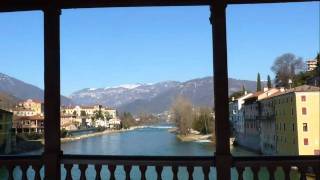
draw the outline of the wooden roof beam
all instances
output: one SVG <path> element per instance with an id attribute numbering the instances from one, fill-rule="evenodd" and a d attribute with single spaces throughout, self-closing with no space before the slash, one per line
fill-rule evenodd
<path id="1" fill-rule="evenodd" d="M 193 6 L 210 5 L 214 0 L 60 0 L 58 7 L 62 9 L 83 8 L 92 8 L 115 7 L 142 7 L 163 6 Z M 0 12 L 24 11 L 41 10 L 45 7 L 47 7 L 50 1 L 38 0 L 0 0 Z M 228 0 L 228 4 L 244 4 L 267 3 L 275 3 L 296 2 L 303 2 L 320 1 L 318 0 Z"/>

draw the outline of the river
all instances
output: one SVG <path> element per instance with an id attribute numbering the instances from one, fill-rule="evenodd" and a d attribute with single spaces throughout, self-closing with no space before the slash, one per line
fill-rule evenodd
<path id="1" fill-rule="evenodd" d="M 168 126 L 153 126 L 155 127 L 142 128 L 124 132 L 103 135 L 66 143 L 61 144 L 62 149 L 65 154 L 82 154 L 105 155 L 135 155 L 170 156 L 209 156 L 214 154 L 215 149 L 214 144 L 202 142 L 182 142 L 176 138 L 175 134 L 168 132 Z M 235 148 L 231 148 L 231 152 L 233 155 L 240 156 L 257 155 L 253 153 L 237 147 Z M 169 167 L 164 167 L 162 175 L 163 179 L 172 179 L 172 173 Z M 146 174 L 148 179 L 156 179 L 155 167 L 149 167 Z M 140 179 L 141 176 L 137 166 L 132 168 L 131 175 L 131 179 Z M 124 179 L 125 177 L 124 171 L 122 166 L 118 166 L 116 170 L 116 175 L 117 179 Z M 188 179 L 187 171 L 185 167 L 179 167 L 179 179 Z M 89 166 L 86 172 L 88 179 L 94 179 L 95 175 L 94 166 Z M 200 168 L 196 168 L 193 175 L 195 180 L 203 179 L 203 174 Z M 75 165 L 72 171 L 74 179 L 78 179 L 80 172 Z M 262 170 L 259 175 L 261 179 L 268 179 L 268 174 L 266 170 Z M 102 174 L 107 180 L 109 177 L 109 173 L 105 165 L 102 170 Z M 244 179 L 251 179 L 253 174 L 249 171 L 244 171 Z M 215 169 L 211 167 L 210 179 L 215 179 Z M 14 172 L 14 176 L 20 179 L 21 173 L 18 168 Z M 232 168 L 232 178 L 237 180 L 237 172 Z M 34 173 L 30 169 L 27 176 L 32 177 Z M 277 172 L 277 177 L 281 178 L 284 175 L 280 172 Z M 62 167 L 62 180 L 65 176 L 65 172 Z M 1 177 L 5 177 L 7 173 L 2 173 Z M 31 154 L 36 154 L 40 152 L 34 152 Z"/>

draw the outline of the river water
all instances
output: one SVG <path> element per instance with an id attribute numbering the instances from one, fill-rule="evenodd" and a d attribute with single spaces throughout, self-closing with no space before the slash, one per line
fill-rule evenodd
<path id="1" fill-rule="evenodd" d="M 82 154 L 105 155 L 130 155 L 175 156 L 210 156 L 214 154 L 215 148 L 211 143 L 203 142 L 182 142 L 176 138 L 175 134 L 168 132 L 168 126 L 154 126 L 145 128 L 137 129 L 130 131 L 103 135 L 66 143 L 61 145 L 64 154 Z M 237 147 L 235 148 L 231 148 L 231 154 L 238 156 L 242 156 L 257 155 L 253 153 Z M 146 175 L 148 179 L 156 179 L 157 177 L 154 167 L 148 167 Z M 163 179 L 172 179 L 172 173 L 170 167 L 164 167 L 162 175 Z M 90 164 L 86 172 L 88 179 L 95 179 L 95 171 L 93 166 Z M 131 179 L 140 179 L 141 175 L 137 167 L 133 166 L 131 173 Z M 195 180 L 203 179 L 203 174 L 200 167 L 196 167 L 193 175 Z M 180 167 L 178 175 L 180 179 L 188 179 L 188 174 L 185 167 Z M 124 171 L 122 166 L 118 166 L 116 170 L 116 175 L 117 179 L 125 179 Z M 107 166 L 103 166 L 102 171 L 103 179 L 108 179 L 110 176 Z M 77 166 L 74 166 L 72 173 L 74 179 L 79 179 L 80 172 Z M 262 169 L 259 174 L 260 179 L 268 179 L 269 175 L 265 169 Z M 246 170 L 244 173 L 244 179 L 252 179 L 252 174 L 250 170 Z M 21 173 L 17 167 L 14 172 L 15 179 L 20 179 Z M 210 175 L 210 179 L 215 179 L 216 176 L 215 169 L 211 167 Z M 236 171 L 232 168 L 232 179 L 237 179 L 238 176 Z M 34 172 L 30 169 L 28 171 L 28 176 L 32 178 L 34 176 Z M 283 179 L 283 173 L 279 171 L 276 176 L 280 179 Z M 65 171 L 62 167 L 62 179 L 65 179 Z M 6 173 L 3 172 L 0 179 L 5 179 Z M 35 155 L 37 152 L 33 152 Z"/>

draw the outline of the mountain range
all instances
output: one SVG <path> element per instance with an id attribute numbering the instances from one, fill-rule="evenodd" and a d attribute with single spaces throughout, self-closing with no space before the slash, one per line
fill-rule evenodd
<path id="1" fill-rule="evenodd" d="M 44 91 L 40 88 L 22 81 L 15 78 L 2 73 L 0 73 L 0 92 L 11 96 L 21 100 L 29 99 L 35 99 L 41 101 L 45 100 L 44 99 Z M 64 96 L 61 96 L 61 103 L 64 104 L 72 104 L 72 101 L 68 98 Z"/>
<path id="2" fill-rule="evenodd" d="M 140 84 L 124 85 L 116 87 L 100 88 L 88 88 L 77 91 L 73 93 L 69 96 L 74 103 L 86 105 L 95 104 L 100 104 L 115 107 L 122 112 L 126 111 L 135 114 L 142 112 L 149 113 L 160 113 L 170 109 L 170 107 L 174 100 L 179 94 L 189 99 L 194 105 L 201 106 L 213 106 L 214 99 L 213 98 L 213 77 L 205 77 L 203 78 L 193 79 L 185 82 L 171 81 L 165 81 L 153 84 Z M 240 90 L 243 84 L 248 91 L 254 91 L 256 88 L 256 82 L 254 81 L 240 80 L 229 78 L 229 94 L 236 91 Z"/>
<path id="3" fill-rule="evenodd" d="M 179 94 L 189 99 L 194 105 L 201 106 L 213 106 L 214 99 L 213 98 L 213 77 L 204 77 L 183 82 L 175 81 L 165 81 L 152 84 L 130 84 L 104 88 L 86 88 L 72 93 L 69 97 L 61 96 L 61 105 L 87 105 L 100 104 L 106 106 L 117 108 L 120 112 L 129 112 L 136 114 L 141 112 L 150 113 L 160 113 L 170 109 L 170 107 L 174 100 Z M 29 98 L 43 101 L 43 90 L 35 86 L 1 73 L 0 74 L 0 99 L 6 99 L 6 102 L 13 102 Z M 248 91 L 254 91 L 256 88 L 256 81 L 241 80 L 229 78 L 229 94 L 236 91 L 240 90 L 243 84 Z"/>

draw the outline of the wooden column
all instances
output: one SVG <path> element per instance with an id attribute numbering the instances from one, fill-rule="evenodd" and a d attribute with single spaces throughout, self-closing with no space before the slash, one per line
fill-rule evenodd
<path id="1" fill-rule="evenodd" d="M 232 158 L 230 154 L 230 145 L 229 138 L 230 134 L 229 123 L 228 114 L 229 116 L 228 89 L 228 80 L 227 57 L 226 27 L 226 2 L 222 0 L 217 0 L 212 3 L 211 9 L 211 16 L 210 20 L 212 25 L 213 49 L 214 79 L 214 86 L 215 108 L 215 118 L 216 146 L 216 151 L 215 156 L 216 160 L 217 178 L 219 180 L 223 180 L 221 179 L 229 180 L 231 179 L 230 172 L 231 174 L 230 167 L 231 169 Z"/>
<path id="2" fill-rule="evenodd" d="M 44 72 L 44 85 L 45 89 L 44 96 L 45 96 L 44 107 L 45 121 L 44 119 L 45 135 L 45 149 L 44 153 L 45 175 L 46 179 L 55 180 L 60 179 L 60 157 L 61 153 L 60 146 L 60 9 L 56 8 L 50 6 L 50 7 L 44 9 L 44 56 L 45 60 L 44 67 L 45 65 Z"/>

